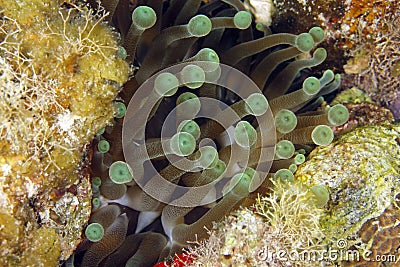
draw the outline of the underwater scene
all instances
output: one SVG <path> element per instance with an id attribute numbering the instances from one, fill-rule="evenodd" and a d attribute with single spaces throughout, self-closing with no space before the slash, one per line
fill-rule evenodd
<path id="1" fill-rule="evenodd" d="M 0 0 L 0 266 L 65 267 L 184 267 L 327 267 L 331 266 L 400 267 L 400 3 L 396 0 L 23 0 Z"/>

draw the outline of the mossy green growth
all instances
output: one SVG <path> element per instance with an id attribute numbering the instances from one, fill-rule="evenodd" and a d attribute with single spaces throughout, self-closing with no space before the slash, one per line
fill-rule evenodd
<path id="1" fill-rule="evenodd" d="M 334 99 L 331 103 L 331 105 L 351 103 L 354 104 L 358 104 L 364 102 L 373 103 L 373 102 L 369 95 L 363 91 L 354 87 L 352 87 L 352 88 L 341 91 Z"/>
<path id="2" fill-rule="evenodd" d="M 400 167 L 398 163 L 400 158 L 400 147 L 398 140 L 400 133 L 400 124 L 387 124 L 385 125 L 360 127 L 339 137 L 337 141 L 325 147 L 318 147 L 311 152 L 306 162 L 300 165 L 295 175 L 295 180 L 301 181 L 313 191 L 322 202 L 319 204 L 327 203 L 324 207 L 325 212 L 320 221 L 321 225 L 328 240 L 334 240 L 343 239 L 347 241 L 349 247 L 356 244 L 363 249 L 371 249 L 371 243 L 358 243 L 361 239 L 357 235 L 362 226 L 369 220 L 379 216 L 390 206 L 396 206 L 395 195 L 400 192 Z M 331 201 L 327 202 L 328 198 L 328 191 Z"/>

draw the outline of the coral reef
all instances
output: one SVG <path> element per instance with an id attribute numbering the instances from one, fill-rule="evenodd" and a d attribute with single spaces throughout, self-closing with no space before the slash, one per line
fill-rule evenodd
<path id="1" fill-rule="evenodd" d="M 400 159 L 399 124 L 386 124 L 376 126 L 365 126 L 343 135 L 330 145 L 314 149 L 305 163 L 301 164 L 295 174 L 293 182 L 285 182 L 273 181 L 274 186 L 270 196 L 259 198 L 254 210 L 242 209 L 229 216 L 221 223 L 216 225 L 210 234 L 210 238 L 186 253 L 194 260 L 189 266 L 339 266 L 395 266 L 398 257 L 399 235 L 398 219 L 399 215 L 398 202 L 400 171 L 398 163 Z"/>
<path id="2" fill-rule="evenodd" d="M 55 266 L 60 258 L 65 259 L 69 257 L 81 239 L 82 228 L 88 219 L 90 213 L 91 189 L 88 166 L 92 155 L 87 145 L 98 131 L 109 123 L 115 112 L 114 102 L 119 88 L 128 78 L 129 65 L 118 56 L 117 36 L 104 22 L 102 12 L 96 13 L 86 8 L 62 1 L 0 1 L 0 59 L 1 63 L 0 78 L 0 148 L 0 194 L 1 234 L 0 265 L 39 266 Z"/>

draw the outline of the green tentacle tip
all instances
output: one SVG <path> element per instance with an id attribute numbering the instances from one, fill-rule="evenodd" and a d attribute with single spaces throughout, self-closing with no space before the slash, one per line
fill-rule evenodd
<path id="1" fill-rule="evenodd" d="M 331 82 L 335 77 L 335 75 L 333 71 L 329 69 L 325 71 L 324 71 L 323 75 L 320 79 L 320 81 L 321 85 L 325 85 Z"/>
<path id="2" fill-rule="evenodd" d="M 188 31 L 192 36 L 197 37 L 201 37 L 205 36 L 210 32 L 212 28 L 212 24 L 210 19 L 207 16 L 203 15 L 197 15 L 190 19 L 190 20 L 187 26 Z"/>
<path id="3" fill-rule="evenodd" d="M 305 158 L 304 154 L 297 154 L 294 159 L 294 164 L 299 165 L 305 162 Z"/>
<path id="4" fill-rule="evenodd" d="M 156 93 L 160 96 L 167 97 L 174 95 L 177 91 L 179 87 L 179 81 L 175 75 L 167 72 L 166 72 L 159 74 L 156 78 L 154 82 L 154 89 Z"/>
<path id="5" fill-rule="evenodd" d="M 92 199 L 92 208 L 95 209 L 99 208 L 101 204 L 101 202 L 99 198 L 97 197 L 96 197 Z"/>
<path id="6" fill-rule="evenodd" d="M 318 93 L 320 89 L 320 80 L 314 77 L 309 77 L 304 80 L 302 90 L 308 95 L 312 96 Z"/>
<path id="7" fill-rule="evenodd" d="M 258 31 L 264 32 L 266 26 L 263 24 L 259 22 L 255 24 L 255 26 Z"/>
<path id="8" fill-rule="evenodd" d="M 196 141 L 194 137 L 190 134 L 185 132 L 180 132 L 176 134 L 170 139 L 170 147 L 173 153 L 179 156 L 187 156 L 193 153 L 196 147 Z"/>
<path id="9" fill-rule="evenodd" d="M 127 55 L 127 53 L 124 47 L 120 46 L 119 45 L 117 52 L 117 54 L 116 54 L 118 58 L 125 59 L 126 59 Z"/>
<path id="10" fill-rule="evenodd" d="M 287 181 L 293 182 L 294 180 L 294 176 L 292 172 L 288 169 L 279 169 L 274 175 L 274 179 L 280 179 L 282 182 Z"/>
<path id="11" fill-rule="evenodd" d="M 205 61 L 219 63 L 220 61 L 218 54 L 212 49 L 208 48 L 204 48 L 200 50 L 197 55 L 197 59 L 200 61 Z"/>
<path id="12" fill-rule="evenodd" d="M 309 30 L 309 34 L 311 34 L 313 38 L 315 43 L 319 43 L 322 42 L 325 36 L 325 34 L 324 30 L 320 27 L 314 27 Z"/>
<path id="13" fill-rule="evenodd" d="M 102 184 L 101 178 L 99 177 L 93 177 L 92 180 L 92 185 L 98 187 Z"/>
<path id="14" fill-rule="evenodd" d="M 275 153 L 277 158 L 280 159 L 287 159 L 291 158 L 294 154 L 295 150 L 295 148 L 292 142 L 287 140 L 281 140 L 275 145 L 276 149 Z"/>
<path id="15" fill-rule="evenodd" d="M 242 30 L 246 29 L 251 25 L 252 21 L 251 13 L 247 11 L 240 11 L 236 13 L 234 17 L 234 23 L 237 28 Z"/>
<path id="16" fill-rule="evenodd" d="M 322 48 L 318 48 L 314 51 L 313 56 L 313 58 L 318 61 L 321 62 L 322 62 L 326 59 L 327 55 L 327 53 L 326 49 Z"/>
<path id="17" fill-rule="evenodd" d="M 109 176 L 112 181 L 117 184 L 122 184 L 127 183 L 132 181 L 133 177 L 133 172 L 129 165 L 125 162 L 121 161 L 117 161 L 112 163 L 109 169 Z"/>
<path id="18" fill-rule="evenodd" d="M 312 35 L 308 33 L 300 33 L 296 38 L 295 42 L 295 46 L 302 52 L 308 52 L 313 48 L 314 44 L 314 40 Z"/>
<path id="19" fill-rule="evenodd" d="M 194 89 L 196 89 L 202 86 L 205 81 L 205 75 L 204 70 L 200 67 L 196 65 L 191 64 L 184 67 L 181 72 L 182 83 L 189 88 Z"/>
<path id="20" fill-rule="evenodd" d="M 330 197 L 329 192 L 325 186 L 318 185 L 311 187 L 311 192 L 315 195 L 317 203 L 316 203 L 318 207 L 322 207 L 326 205 L 328 202 Z"/>
<path id="21" fill-rule="evenodd" d="M 200 106 L 200 101 L 196 95 L 190 92 L 184 92 L 186 93 L 182 93 L 177 99 L 176 104 L 177 106 L 184 102 L 189 101 L 194 103 L 192 104 L 198 103 Z"/>
<path id="22" fill-rule="evenodd" d="M 325 125 L 318 125 L 320 126 L 316 126 L 312 132 L 312 136 L 311 136 L 313 141 L 316 145 L 325 146 L 329 145 L 333 140 L 334 138 L 334 134 L 331 128 Z"/>
<path id="23" fill-rule="evenodd" d="M 99 241 L 103 238 L 104 234 L 104 229 L 102 225 L 98 223 L 92 223 L 88 225 L 85 230 L 85 235 L 89 241 L 93 242 L 97 242 Z"/>
<path id="24" fill-rule="evenodd" d="M 236 143 L 240 146 L 245 148 L 249 148 L 255 144 L 257 140 L 257 133 L 253 126 L 248 122 L 246 121 L 240 121 L 236 126 L 234 132 L 234 139 Z"/>
<path id="25" fill-rule="evenodd" d="M 117 118 L 121 118 L 125 116 L 126 112 L 126 107 L 124 103 L 120 102 L 115 102 L 115 117 Z"/>
<path id="26" fill-rule="evenodd" d="M 288 168 L 292 173 L 295 173 L 298 167 L 296 164 L 290 164 Z"/>
<path id="27" fill-rule="evenodd" d="M 291 111 L 286 109 L 283 109 L 276 113 L 275 118 L 275 126 L 277 130 L 278 131 L 283 134 L 289 133 L 295 129 L 297 125 L 297 118 L 295 114 Z"/>
<path id="28" fill-rule="evenodd" d="M 243 172 L 235 174 L 230 181 L 223 190 L 223 195 L 225 195 L 230 192 L 242 198 L 247 196 L 249 194 L 250 186 L 252 179 L 249 175 L 244 172 Z"/>
<path id="29" fill-rule="evenodd" d="M 201 133 L 199 125 L 194 121 L 192 120 L 185 120 L 180 123 L 177 129 L 177 132 L 185 132 L 191 134 L 197 141 L 199 138 Z"/>
<path id="30" fill-rule="evenodd" d="M 226 168 L 226 163 L 219 159 L 218 160 L 215 165 L 211 170 L 213 174 L 213 177 L 218 178 L 225 172 Z"/>
<path id="31" fill-rule="evenodd" d="M 218 162 L 219 158 L 218 157 L 218 152 L 214 147 L 210 146 L 204 146 L 199 149 L 200 155 L 199 162 L 202 168 L 207 169 L 211 169 L 215 167 Z"/>
<path id="32" fill-rule="evenodd" d="M 100 153 L 107 153 L 109 151 L 110 147 L 110 145 L 108 141 L 104 140 L 100 140 L 97 145 L 97 148 Z"/>
<path id="33" fill-rule="evenodd" d="M 247 97 L 245 101 L 246 105 L 245 107 L 247 112 L 255 116 L 260 116 L 264 114 L 268 109 L 269 106 L 266 98 L 263 94 L 259 93 L 254 93 Z"/>
<path id="34" fill-rule="evenodd" d="M 99 136 L 103 134 L 104 134 L 105 130 L 105 128 L 103 128 L 101 129 L 97 132 L 98 137 Z"/>
<path id="35" fill-rule="evenodd" d="M 142 30 L 144 30 L 152 27 L 156 23 L 157 17 L 155 12 L 151 7 L 145 6 L 140 6 L 136 8 L 135 9 L 132 14 L 132 23 L 138 28 Z"/>
<path id="36" fill-rule="evenodd" d="M 334 126 L 338 126 L 342 125 L 348 121 L 349 117 L 349 113 L 347 107 L 341 104 L 336 104 L 338 105 L 335 105 L 328 110 L 328 120 L 330 124 Z"/>

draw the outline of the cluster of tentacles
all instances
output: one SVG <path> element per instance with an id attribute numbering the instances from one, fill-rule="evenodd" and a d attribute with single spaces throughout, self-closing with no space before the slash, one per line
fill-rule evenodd
<path id="1" fill-rule="evenodd" d="M 323 96 L 336 90 L 340 83 L 340 76 L 327 69 L 320 77 L 304 77 L 302 70 L 318 65 L 326 59 L 326 50 L 316 47 L 324 38 L 323 30 L 319 26 L 299 35 L 283 33 L 272 34 L 265 25 L 252 23 L 252 16 L 239 0 L 211 1 L 204 3 L 200 0 L 177 0 L 173 1 L 147 0 L 130 10 L 128 0 L 103 1 L 111 23 L 120 33 L 123 41 L 118 55 L 126 58 L 135 68 L 134 76 L 123 87 L 116 105 L 116 116 L 112 124 L 99 134 L 94 141 L 95 149 L 92 162 L 93 212 L 85 232 L 85 239 L 67 265 L 73 263 L 79 266 L 151 266 L 180 252 L 193 241 L 207 236 L 206 228 L 210 229 L 214 221 L 220 220 L 253 192 L 267 190 L 270 179 L 292 180 L 298 165 L 305 161 L 305 150 L 311 145 L 328 145 L 335 137 L 330 127 L 343 124 L 348 118 L 347 108 L 339 104 L 322 111 L 312 111 L 321 104 Z M 183 190 L 178 193 L 166 189 L 155 177 L 160 177 Z M 144 85 L 148 89 L 138 105 L 129 104 Z M 165 136 L 161 134 L 164 120 L 176 131 Z M 215 115 L 215 120 L 198 116 L 205 109 Z M 208 107 L 203 98 L 217 99 L 220 104 Z M 234 72 L 239 71 L 251 78 L 252 83 L 247 83 Z M 149 164 L 154 166 L 155 173 L 146 174 Z M 222 125 L 232 114 L 231 125 Z M 322 189 L 314 192 L 323 196 L 328 193 Z M 172 121 L 167 117 L 172 111 L 175 115 Z M 177 68 L 176 73 L 169 71 L 171 66 Z M 209 184 L 208 190 L 197 190 Z M 253 84 L 259 91 L 249 89 Z M 311 57 L 297 57 L 310 53 Z M 231 66 L 233 70 L 226 71 L 226 66 Z M 150 112 L 141 112 L 147 108 Z"/>

